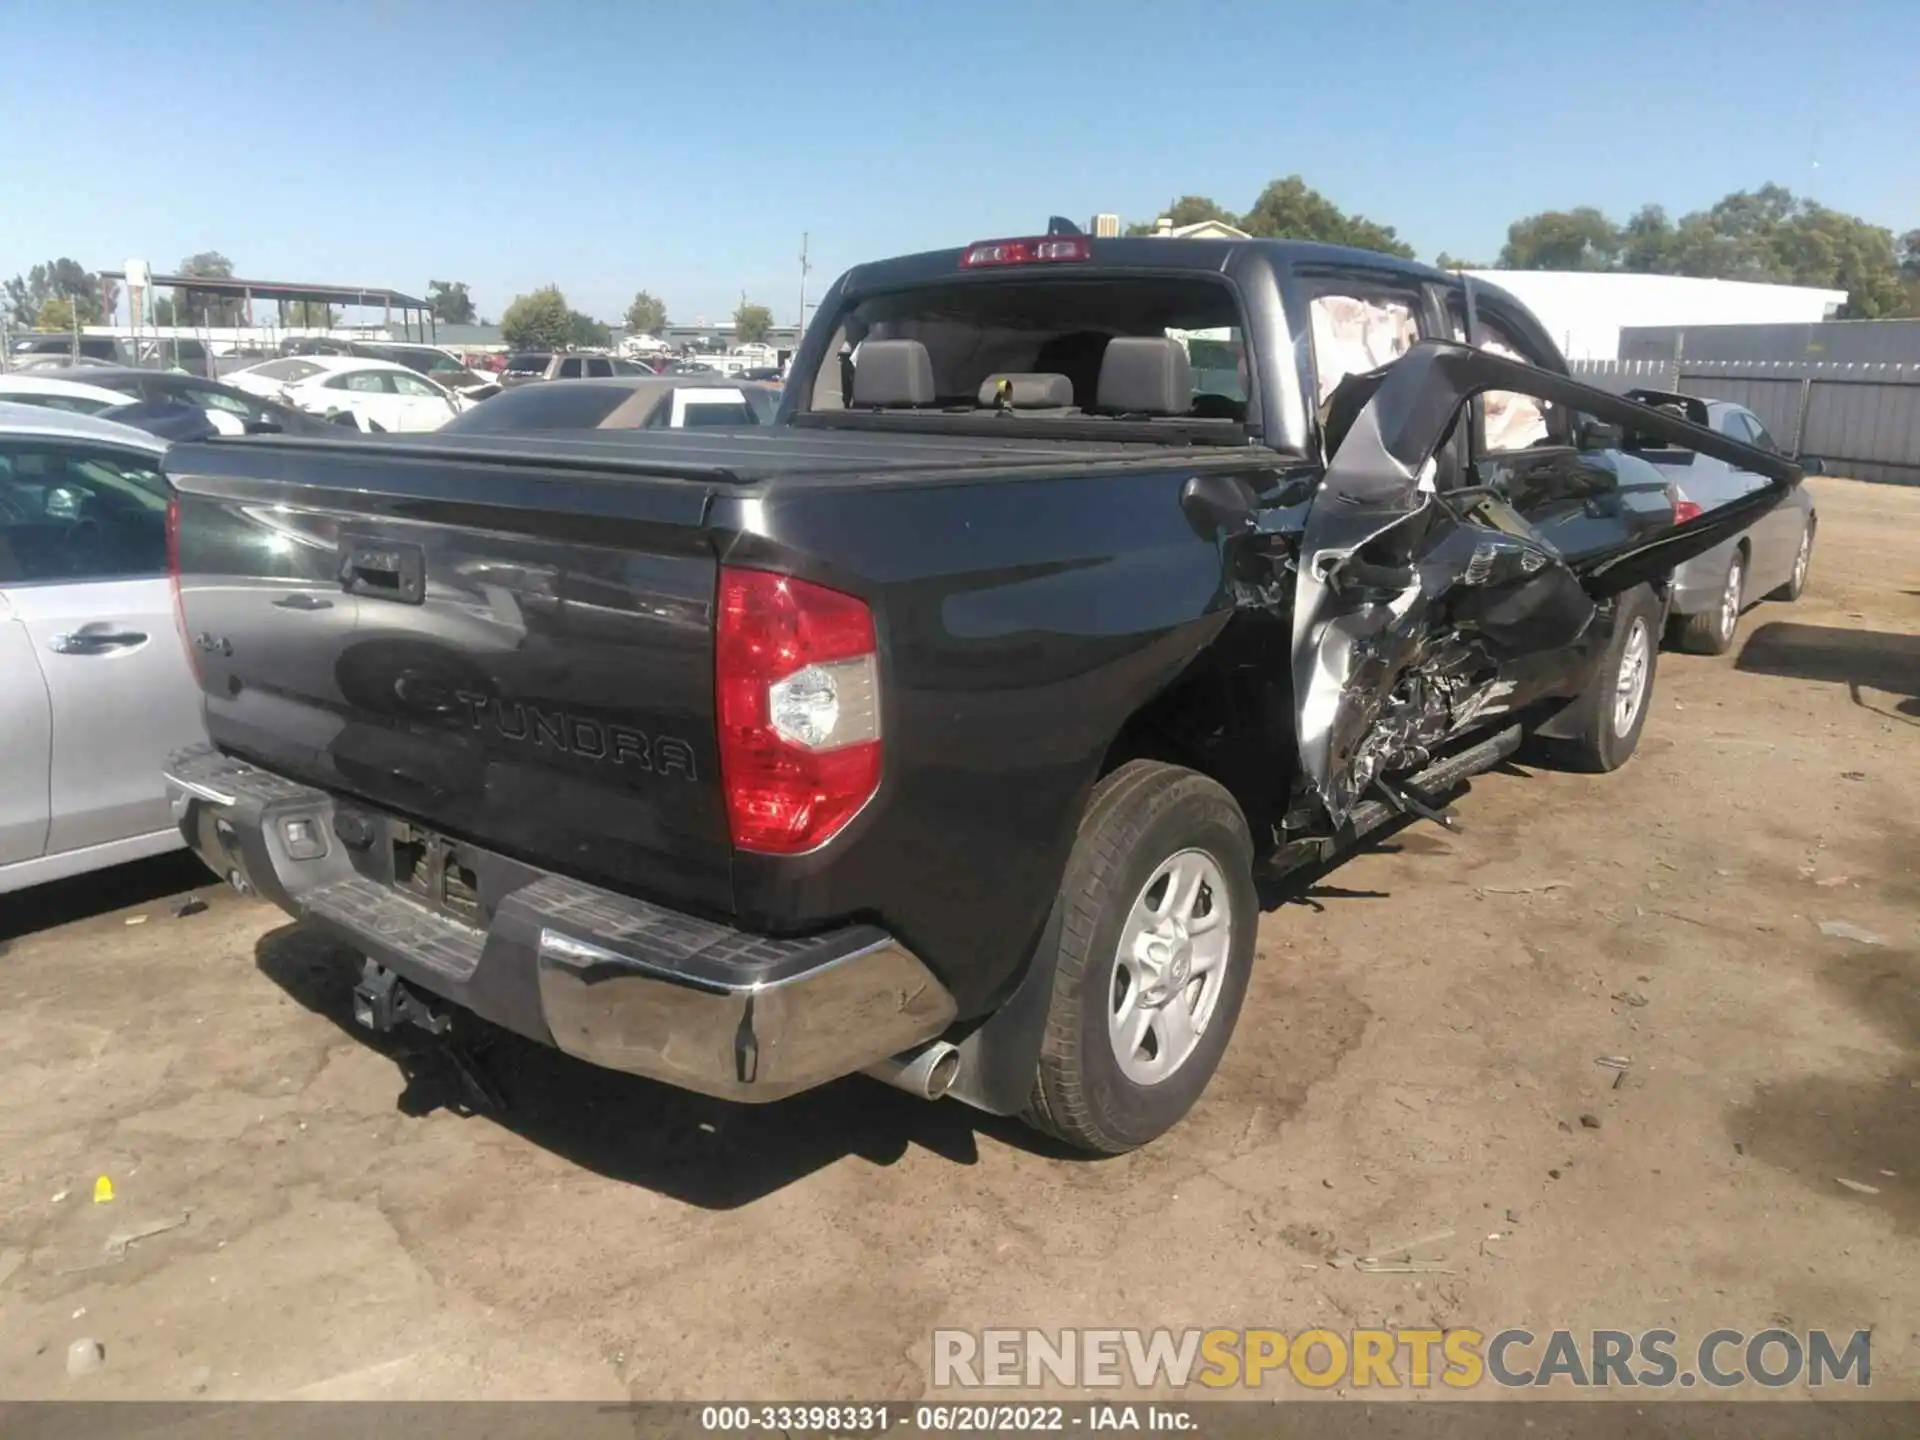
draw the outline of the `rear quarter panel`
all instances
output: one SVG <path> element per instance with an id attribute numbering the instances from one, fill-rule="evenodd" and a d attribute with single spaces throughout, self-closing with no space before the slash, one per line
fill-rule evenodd
<path id="1" fill-rule="evenodd" d="M 724 563 L 784 570 L 863 596 L 874 606 L 883 670 L 885 767 L 881 790 L 848 830 L 812 856 L 777 861 L 742 854 L 735 862 L 736 903 L 749 920 L 871 913 L 922 955 L 957 997 L 963 1016 L 982 1013 L 1017 977 L 1044 926 L 1082 811 L 1106 754 L 1127 718 L 1204 653 L 1233 613 L 1218 542 L 1188 523 L 1178 497 L 1192 465 L 1128 473 L 796 490 L 738 503 Z"/>

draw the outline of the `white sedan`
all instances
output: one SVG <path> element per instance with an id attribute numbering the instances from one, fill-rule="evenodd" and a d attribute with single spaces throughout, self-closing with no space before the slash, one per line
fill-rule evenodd
<path id="1" fill-rule="evenodd" d="M 47 378 L 37 374 L 0 374 L 0 402 L 27 404 L 74 414 L 92 415 L 127 403 L 127 396 L 106 388 L 66 379 Z"/>
<path id="2" fill-rule="evenodd" d="M 347 414 L 362 431 L 433 431 L 474 403 L 404 366 L 389 362 L 350 356 L 304 355 L 279 358 L 222 376 L 224 383 L 330 418 Z"/>

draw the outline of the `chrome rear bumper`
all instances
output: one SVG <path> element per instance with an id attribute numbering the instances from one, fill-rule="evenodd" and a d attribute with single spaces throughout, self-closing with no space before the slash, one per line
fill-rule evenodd
<path id="1" fill-rule="evenodd" d="M 219 874 L 334 932 L 418 988 L 594 1064 L 736 1101 L 775 1100 L 880 1063 L 942 1034 L 955 1015 L 954 1000 L 923 963 L 885 931 L 861 924 L 800 938 L 761 936 L 604 890 L 462 842 L 459 859 L 477 878 L 477 905 L 453 915 L 395 887 L 388 838 L 396 819 L 200 747 L 173 756 L 166 770 L 173 813 L 188 844 Z"/>

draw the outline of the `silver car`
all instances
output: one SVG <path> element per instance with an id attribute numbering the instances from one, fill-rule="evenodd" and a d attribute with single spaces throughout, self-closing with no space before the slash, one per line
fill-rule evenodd
<path id="1" fill-rule="evenodd" d="M 204 736 L 200 699 L 177 625 L 168 568 L 167 486 L 158 469 L 167 443 L 139 429 L 37 407 L 0 403 L 0 893 L 171 850 L 182 843 L 169 808 L 161 765 L 170 750 Z"/>
<path id="2" fill-rule="evenodd" d="M 1668 638 L 1681 649 L 1701 654 L 1722 655 L 1732 646 L 1743 610 L 1755 599 L 1796 600 L 1805 589 L 1817 522 L 1813 499 L 1805 485 L 1797 485 L 1783 502 L 1744 532 L 1678 567 L 1674 574 Z M 1642 454 L 1670 476 L 1683 517 L 1687 506 L 1709 511 L 1767 483 L 1762 477 L 1707 457 L 1677 450 Z M 1735 403 L 1638 389 L 1628 397 L 1681 413 L 1685 418 L 1738 440 L 1780 454 L 1779 447 L 1753 412 Z"/>

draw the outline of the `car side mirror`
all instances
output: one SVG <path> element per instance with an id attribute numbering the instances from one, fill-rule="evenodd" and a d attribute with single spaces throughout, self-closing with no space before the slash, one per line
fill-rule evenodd
<path id="1" fill-rule="evenodd" d="M 1575 447 L 1582 451 L 1595 451 L 1623 448 L 1624 436 L 1621 427 L 1606 423 L 1589 416 L 1581 416 L 1575 426 Z"/>
<path id="2" fill-rule="evenodd" d="M 1828 475 L 1827 463 L 1823 457 L 1806 455 L 1802 455 L 1794 462 L 1801 468 L 1803 475 Z"/>

